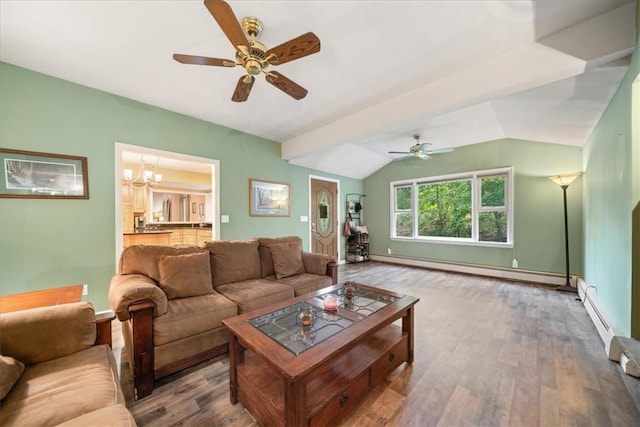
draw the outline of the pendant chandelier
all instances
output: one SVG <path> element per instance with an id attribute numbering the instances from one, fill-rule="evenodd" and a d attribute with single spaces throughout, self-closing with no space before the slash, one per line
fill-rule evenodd
<path id="1" fill-rule="evenodd" d="M 155 166 L 153 170 L 147 170 L 145 167 L 145 161 L 144 156 L 141 156 L 139 170 L 137 175 L 134 179 L 134 173 L 133 169 L 124 169 L 124 181 L 130 185 L 136 187 L 155 187 L 162 181 L 163 175 L 157 172 L 158 168 L 159 158 L 157 158 Z"/>

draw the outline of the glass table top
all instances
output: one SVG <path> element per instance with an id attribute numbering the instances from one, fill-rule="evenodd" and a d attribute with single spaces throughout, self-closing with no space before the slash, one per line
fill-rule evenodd
<path id="1" fill-rule="evenodd" d="M 360 288 L 355 284 L 351 283 L 353 297 L 349 300 L 346 295 L 345 286 L 338 290 L 330 292 L 338 296 L 338 308 L 347 310 L 367 317 L 390 304 L 400 299 L 400 296 L 394 296 L 368 289 Z M 315 298 L 322 301 L 324 294 Z"/>
<path id="2" fill-rule="evenodd" d="M 267 314 L 250 319 L 249 323 L 283 347 L 297 355 L 342 331 L 357 322 L 340 315 L 340 310 L 347 310 L 365 318 L 401 298 L 403 296 L 395 296 L 369 289 L 361 288 L 354 283 L 348 281 L 342 288 L 313 297 L 318 301 L 319 307 L 304 301 Z M 338 300 L 338 312 L 328 312 L 322 309 L 323 297 L 328 294 L 336 295 Z M 350 294 L 351 298 L 346 297 Z"/>
<path id="3" fill-rule="evenodd" d="M 271 338 L 280 345 L 297 355 L 352 325 L 354 321 L 345 318 L 336 313 L 327 312 L 306 302 L 302 302 L 249 320 L 249 323 Z"/>

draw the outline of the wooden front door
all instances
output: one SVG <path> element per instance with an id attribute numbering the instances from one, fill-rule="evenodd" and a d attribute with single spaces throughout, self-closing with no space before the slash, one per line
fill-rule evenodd
<path id="1" fill-rule="evenodd" d="M 337 217 L 338 211 L 337 203 L 338 197 L 337 182 L 325 181 L 311 178 L 311 197 L 312 203 L 311 226 L 311 252 L 316 253 L 323 253 L 338 258 L 338 245 L 339 239 L 338 226 L 339 222 Z"/>

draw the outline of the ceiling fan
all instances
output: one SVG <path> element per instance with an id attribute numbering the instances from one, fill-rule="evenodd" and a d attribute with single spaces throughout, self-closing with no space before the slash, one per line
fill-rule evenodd
<path id="1" fill-rule="evenodd" d="M 433 144 L 429 143 L 420 143 L 423 134 L 417 133 L 412 136 L 416 142 L 415 144 L 411 146 L 408 152 L 390 151 L 387 153 L 392 154 L 407 154 L 407 156 L 395 160 L 400 160 L 404 159 L 408 157 L 416 157 L 424 160 L 429 159 L 431 155 L 438 154 L 447 153 L 455 150 L 452 148 L 447 148 L 430 150 L 429 147 Z"/>
<path id="2" fill-rule="evenodd" d="M 242 66 L 246 72 L 238 81 L 231 99 L 236 102 L 243 102 L 247 100 L 257 75 L 264 73 L 268 82 L 298 101 L 307 95 L 306 89 L 276 71 L 266 71 L 270 65 L 274 66 L 283 64 L 316 53 L 320 51 L 320 41 L 314 33 L 308 32 L 272 48 L 268 48 L 256 39 L 263 30 L 263 23 L 256 17 L 245 17 L 240 24 L 229 4 L 222 0 L 204 0 L 204 4 L 236 50 L 234 60 L 179 54 L 174 54 L 173 58 L 180 63 L 187 64 L 229 67 Z"/>

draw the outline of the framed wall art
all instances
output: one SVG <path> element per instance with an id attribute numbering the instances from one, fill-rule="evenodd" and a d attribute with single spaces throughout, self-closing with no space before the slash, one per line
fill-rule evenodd
<path id="1" fill-rule="evenodd" d="M 44 198 L 67 199 L 89 199 L 88 182 L 87 158 L 83 157 L 8 149 L 1 148 L 0 153 L 0 198 Z"/>
<path id="2" fill-rule="evenodd" d="M 250 216 L 263 216 L 286 217 L 290 216 L 290 184 L 277 182 L 253 179 L 249 179 L 250 205 Z"/>

